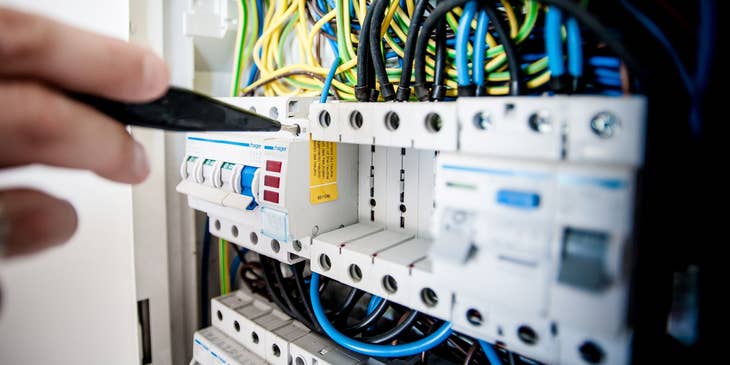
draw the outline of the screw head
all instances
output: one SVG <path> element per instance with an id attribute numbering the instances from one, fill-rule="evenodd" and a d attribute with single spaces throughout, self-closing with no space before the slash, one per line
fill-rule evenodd
<path id="1" fill-rule="evenodd" d="M 539 111 L 531 114 L 528 120 L 528 124 L 532 130 L 538 133 L 547 133 L 551 132 L 553 128 L 551 119 L 549 113 L 545 111 Z"/>
<path id="2" fill-rule="evenodd" d="M 613 113 L 607 112 L 600 112 L 593 117 L 590 122 L 591 130 L 598 136 L 602 138 L 610 138 L 615 135 L 620 127 L 620 120 Z"/>
<path id="3" fill-rule="evenodd" d="M 480 130 L 489 130 L 492 128 L 493 122 L 491 115 L 487 112 L 482 111 L 475 114 L 473 118 L 473 122 L 475 127 Z"/>

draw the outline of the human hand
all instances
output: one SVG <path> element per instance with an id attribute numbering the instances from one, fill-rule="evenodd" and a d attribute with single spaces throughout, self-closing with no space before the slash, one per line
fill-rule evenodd
<path id="1" fill-rule="evenodd" d="M 143 147 L 133 140 L 122 125 L 65 95 L 69 91 L 87 93 L 127 102 L 143 102 L 157 98 L 167 89 L 168 75 L 165 63 L 152 52 L 125 42 L 80 30 L 42 17 L 0 8 L 0 141 L 0 168 L 21 166 L 35 163 L 90 170 L 103 177 L 123 183 L 140 183 L 149 174 L 149 168 Z M 0 257 L 27 254 L 64 242 L 74 233 L 77 223 L 76 213 L 69 203 L 35 190 L 14 189 L 0 192 Z"/>

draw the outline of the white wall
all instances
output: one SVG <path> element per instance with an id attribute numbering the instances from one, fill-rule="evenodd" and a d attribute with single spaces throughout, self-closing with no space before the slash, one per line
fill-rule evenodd
<path id="1" fill-rule="evenodd" d="M 11 186 L 34 186 L 71 201 L 79 214 L 79 230 L 70 242 L 62 247 L 25 259 L 0 262 L 0 282 L 3 292 L 3 303 L 0 312 L 0 364 L 139 364 L 133 245 L 133 209 L 132 188 L 103 180 L 90 173 L 61 169 L 36 167 L 0 172 L 0 188 Z M 0 0 L 0 6 L 11 5 L 42 12 L 84 28 L 127 39 L 129 31 L 129 1 L 66 0 L 61 2 L 48 0 Z"/>

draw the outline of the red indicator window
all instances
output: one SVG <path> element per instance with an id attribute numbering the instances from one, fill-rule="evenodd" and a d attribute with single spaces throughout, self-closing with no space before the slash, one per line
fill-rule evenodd
<path id="1" fill-rule="evenodd" d="M 264 200 L 269 202 L 278 204 L 279 202 L 279 193 L 267 190 L 265 190 L 264 193 Z"/>
<path id="2" fill-rule="evenodd" d="M 280 178 L 275 176 L 270 176 L 268 175 L 264 177 L 264 185 L 268 187 L 277 188 L 281 187 L 280 186 Z"/>
<path id="3" fill-rule="evenodd" d="M 266 165 L 266 170 L 268 171 L 280 173 L 282 168 L 282 162 L 278 161 L 267 160 Z"/>

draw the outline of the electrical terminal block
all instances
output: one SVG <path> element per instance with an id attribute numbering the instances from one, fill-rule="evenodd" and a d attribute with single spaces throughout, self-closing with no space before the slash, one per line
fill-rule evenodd
<path id="1" fill-rule="evenodd" d="M 222 364 L 235 365 L 263 365 L 267 364 L 265 360 L 251 352 L 236 342 L 221 331 L 214 327 L 210 327 L 197 331 L 194 335 L 193 356 L 198 365 L 218 365 Z"/>

